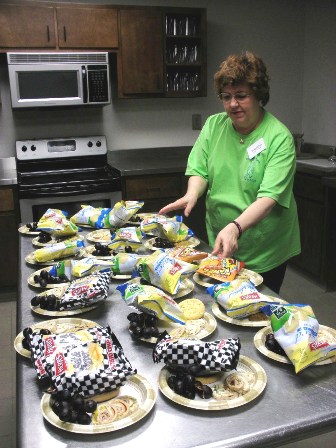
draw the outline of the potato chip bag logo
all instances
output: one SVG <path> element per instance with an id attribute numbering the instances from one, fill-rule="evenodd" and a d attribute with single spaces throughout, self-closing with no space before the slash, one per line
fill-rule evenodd
<path id="1" fill-rule="evenodd" d="M 48 356 L 52 354 L 56 349 L 55 343 L 53 338 L 49 336 L 50 337 L 45 338 L 44 341 L 44 346 L 45 356 Z"/>
<path id="2" fill-rule="evenodd" d="M 309 345 L 311 351 L 314 351 L 322 348 L 330 346 L 329 345 L 329 343 L 325 340 L 321 340 L 323 341 L 316 341 L 310 344 Z"/>
<path id="3" fill-rule="evenodd" d="M 54 362 L 55 372 L 55 376 L 59 376 L 67 370 L 67 366 L 65 358 L 63 353 L 57 353 L 55 356 Z"/>
<path id="4" fill-rule="evenodd" d="M 182 269 L 181 265 L 177 263 L 174 263 L 170 269 L 169 272 L 170 275 L 174 275 L 175 274 Z"/>
<path id="5" fill-rule="evenodd" d="M 71 295 L 74 296 L 80 295 L 85 293 L 91 287 L 88 285 L 83 285 L 81 286 L 76 287 L 71 291 Z"/>
<path id="6" fill-rule="evenodd" d="M 41 358 L 40 357 L 36 360 L 35 364 L 37 368 L 40 375 L 40 376 L 44 376 L 46 373 L 46 371 L 43 365 Z"/>
<path id="7" fill-rule="evenodd" d="M 222 339 L 219 343 L 217 347 L 218 350 L 222 349 L 225 345 L 227 340 L 226 339 Z"/>
<path id="8" fill-rule="evenodd" d="M 114 357 L 112 341 L 109 339 L 106 340 L 106 345 L 107 355 L 110 367 L 113 368 L 115 364 L 115 360 Z"/>
<path id="9" fill-rule="evenodd" d="M 258 293 L 259 292 L 251 292 L 253 293 L 249 293 L 241 296 L 241 300 L 258 300 L 260 297 Z"/>
<path id="10" fill-rule="evenodd" d="M 274 306 L 276 307 L 271 306 L 271 309 L 275 317 L 279 320 L 287 313 L 287 311 L 285 307 Z"/>

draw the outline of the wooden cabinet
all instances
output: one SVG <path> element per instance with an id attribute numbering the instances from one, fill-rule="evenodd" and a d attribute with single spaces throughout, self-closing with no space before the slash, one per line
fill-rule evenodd
<path id="1" fill-rule="evenodd" d="M 301 243 L 301 254 L 292 259 L 291 263 L 303 270 L 306 274 L 311 275 L 328 289 L 332 288 L 336 286 L 335 265 L 335 231 L 331 221 L 335 218 L 335 212 L 332 204 L 336 203 L 336 195 L 332 194 L 332 190 L 328 193 L 320 177 L 304 173 L 297 172 L 295 177 L 294 188 L 294 193 L 297 205 L 300 229 Z M 334 241 L 334 245 L 331 249 L 331 241 Z"/>
<path id="2" fill-rule="evenodd" d="M 133 176 L 122 177 L 123 200 L 144 200 L 144 205 L 140 210 L 144 212 L 156 212 L 166 205 L 176 200 L 185 194 L 187 187 L 187 179 L 184 173 L 171 173 L 167 174 L 161 174 Z M 183 217 L 183 222 L 200 238 L 207 243 L 207 238 L 205 226 L 205 201 L 202 197 L 198 201 L 196 206 L 188 218 Z M 172 213 L 172 215 L 179 213 L 183 216 L 183 210 Z"/>
<path id="3" fill-rule="evenodd" d="M 60 49 L 67 48 L 97 49 L 102 48 L 114 49 L 118 47 L 118 13 L 116 9 L 112 8 L 90 8 L 68 7 L 56 7 L 56 12 L 58 36 L 58 45 Z"/>
<path id="4" fill-rule="evenodd" d="M 131 9 L 121 9 L 119 13 L 120 19 L 119 27 L 121 48 L 120 49 L 118 69 L 118 96 L 122 98 L 138 97 L 144 95 L 149 96 L 172 97 L 185 97 L 206 96 L 206 9 L 170 8 L 153 8 Z"/>
<path id="5" fill-rule="evenodd" d="M 0 288 L 4 289 L 9 288 L 17 287 L 18 265 L 18 226 L 19 222 L 17 210 L 17 199 L 16 190 L 11 187 L 0 187 L 0 245 L 1 249 L 0 266 Z"/>
<path id="6" fill-rule="evenodd" d="M 138 10 L 130 9 L 120 10 L 120 32 L 121 52 L 119 60 L 118 93 L 120 97 L 131 95 L 144 94 L 163 94 L 163 61 L 162 15 L 160 11 L 155 9 L 142 9 Z"/>
<path id="7" fill-rule="evenodd" d="M 37 48 L 56 48 L 56 38 L 54 18 L 54 8 L 51 6 L 41 6 L 5 5 L 0 5 L 0 48 L 8 49 Z"/>

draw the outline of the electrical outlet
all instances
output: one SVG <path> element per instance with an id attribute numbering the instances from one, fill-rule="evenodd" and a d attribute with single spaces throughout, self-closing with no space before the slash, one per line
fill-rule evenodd
<path id="1" fill-rule="evenodd" d="M 202 128 L 202 119 L 201 114 L 193 114 L 192 117 L 192 130 L 201 130 Z"/>

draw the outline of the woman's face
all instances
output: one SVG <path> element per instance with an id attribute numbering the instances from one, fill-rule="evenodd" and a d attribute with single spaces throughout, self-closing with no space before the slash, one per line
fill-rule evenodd
<path id="1" fill-rule="evenodd" d="M 228 85 L 223 88 L 222 93 L 222 98 L 224 109 L 230 117 L 237 132 L 244 134 L 247 134 L 253 131 L 261 121 L 262 113 L 262 109 L 253 91 L 247 83 L 244 83 L 236 85 Z"/>

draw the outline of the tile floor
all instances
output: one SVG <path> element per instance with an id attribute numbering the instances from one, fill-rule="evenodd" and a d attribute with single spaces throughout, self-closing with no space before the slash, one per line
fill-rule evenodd
<path id="1" fill-rule="evenodd" d="M 17 333 L 16 324 L 16 300 L 15 293 L 10 293 L 2 294 L 0 290 L 0 396 L 0 448 L 16 448 L 16 398 L 16 356 L 13 346 L 13 342 Z M 331 293 L 327 293 L 310 279 L 300 274 L 291 268 L 288 268 L 284 282 L 280 294 L 284 299 L 291 300 L 294 296 L 298 301 L 302 298 L 303 301 L 307 291 L 320 295 L 330 294 L 334 297 L 336 302 L 336 292 Z M 286 445 L 286 448 L 313 448 L 317 447 L 330 448 L 335 446 L 336 428 L 335 431 L 330 433 L 307 440 Z"/>

